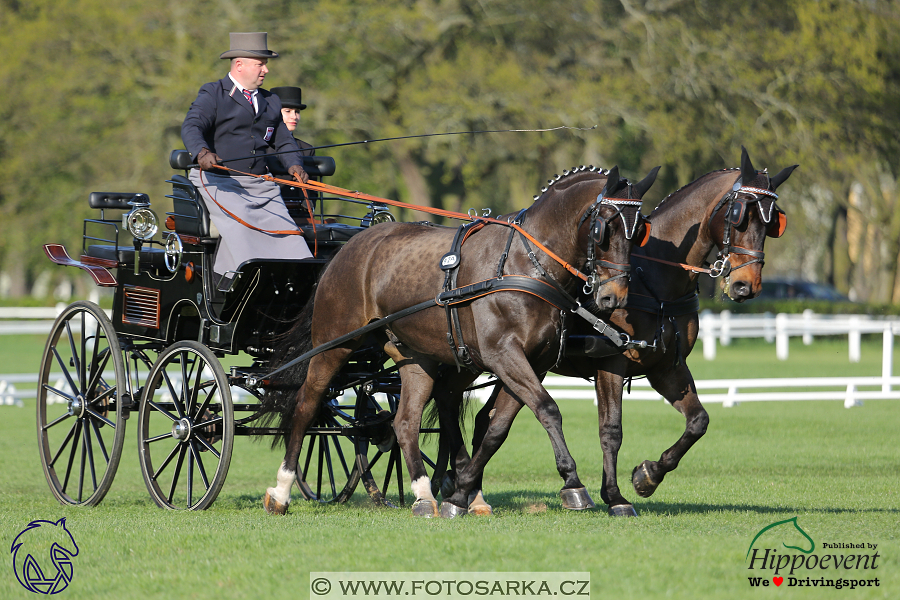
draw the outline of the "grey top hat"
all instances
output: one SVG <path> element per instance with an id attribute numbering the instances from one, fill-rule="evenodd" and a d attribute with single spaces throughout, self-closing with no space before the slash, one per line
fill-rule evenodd
<path id="1" fill-rule="evenodd" d="M 302 110 L 308 107 L 306 104 L 302 103 L 301 96 L 301 88 L 288 86 L 272 88 L 269 91 L 279 96 L 283 107 L 288 108 L 292 108 Z"/>
<path id="2" fill-rule="evenodd" d="M 267 45 L 267 32 L 256 32 L 254 33 L 230 33 L 230 50 L 225 52 L 220 55 L 220 59 L 242 58 L 246 57 L 259 58 L 274 58 L 279 55 L 275 52 L 268 50 Z"/>

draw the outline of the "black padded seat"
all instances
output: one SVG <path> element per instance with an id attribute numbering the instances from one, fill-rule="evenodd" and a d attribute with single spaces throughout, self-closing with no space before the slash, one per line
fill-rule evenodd
<path id="1" fill-rule="evenodd" d="M 303 232 L 304 239 L 310 242 L 317 240 L 321 242 L 345 242 L 367 228 L 336 223 L 327 223 L 325 224 L 316 224 L 314 234 L 312 225 L 305 225 L 300 228 Z"/>
<path id="2" fill-rule="evenodd" d="M 135 250 L 133 246 L 92 245 L 87 248 L 87 255 L 96 258 L 116 261 L 120 264 L 133 265 Z M 142 266 L 148 264 L 156 268 L 165 268 L 165 250 L 160 248 L 143 247 L 140 252 L 140 261 Z"/>

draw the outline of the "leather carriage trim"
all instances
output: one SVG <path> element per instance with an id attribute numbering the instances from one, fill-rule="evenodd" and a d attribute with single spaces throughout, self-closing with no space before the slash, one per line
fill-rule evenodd
<path id="1" fill-rule="evenodd" d="M 75 267 L 82 269 L 89 273 L 97 285 L 103 287 L 116 287 L 118 283 L 113 275 L 103 266 L 96 264 L 87 264 L 82 261 L 77 261 L 69 256 L 64 246 L 60 244 L 45 244 L 43 248 L 49 259 L 56 264 Z"/>
<path id="2" fill-rule="evenodd" d="M 158 330 L 160 325 L 161 291 L 156 289 L 127 285 L 123 287 L 123 296 L 122 319 L 123 324 L 130 324 L 142 326 Z"/>
<path id="3" fill-rule="evenodd" d="M 115 268 L 119 266 L 119 263 L 115 260 L 96 257 L 83 254 L 80 258 L 80 262 L 88 265 L 105 267 L 110 268 Z"/>

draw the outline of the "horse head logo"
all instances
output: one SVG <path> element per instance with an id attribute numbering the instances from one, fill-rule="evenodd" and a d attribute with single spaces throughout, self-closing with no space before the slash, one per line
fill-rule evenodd
<path id="1" fill-rule="evenodd" d="M 799 546 L 789 545 L 782 540 L 782 545 L 786 548 L 800 551 L 806 554 L 812 553 L 815 548 L 815 543 L 811 537 L 798 525 L 796 516 L 792 518 L 773 523 L 765 527 L 757 533 L 750 545 L 747 552 L 747 558 L 749 556 L 754 544 L 758 538 L 768 531 L 783 525 L 792 524 L 794 530 L 802 535 L 809 544 L 809 549 Z M 783 539 L 789 539 L 786 537 L 794 532 L 789 528 L 782 528 L 778 533 L 783 536 Z M 806 542 L 799 542 L 805 547 Z"/>
<path id="2" fill-rule="evenodd" d="M 11 549 L 15 574 L 21 585 L 32 592 L 43 594 L 55 594 L 64 590 L 72 579 L 73 573 L 72 558 L 78 554 L 78 547 L 66 526 L 64 517 L 55 522 L 43 520 L 32 521 L 14 540 Z"/>

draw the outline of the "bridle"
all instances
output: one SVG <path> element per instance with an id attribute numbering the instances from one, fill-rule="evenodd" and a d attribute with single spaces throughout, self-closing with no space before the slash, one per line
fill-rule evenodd
<path id="1" fill-rule="evenodd" d="M 596 259 L 596 247 L 605 243 L 610 222 L 621 216 L 626 239 L 631 240 L 642 223 L 645 227 L 643 235 L 637 244 L 643 246 L 649 238 L 650 230 L 650 222 L 639 212 L 643 201 L 632 199 L 632 183 L 627 185 L 627 199 L 606 198 L 607 188 L 603 188 L 596 200 L 580 219 L 578 229 L 590 218 L 586 267 L 588 274 L 588 278 L 584 285 L 583 294 L 590 295 L 595 287 L 599 287 L 609 282 L 623 277 L 630 279 L 631 265 L 615 263 Z M 597 266 L 621 272 L 599 282 L 596 270 Z M 600 209 L 605 206 L 612 206 L 617 210 L 611 217 L 605 218 L 600 215 Z"/>
<path id="2" fill-rule="evenodd" d="M 756 263 L 764 264 L 765 252 L 753 250 L 732 244 L 732 231 L 741 225 L 748 217 L 748 206 L 755 204 L 758 208 L 761 220 L 767 225 L 766 235 L 770 237 L 780 237 L 784 233 L 786 226 L 786 215 L 776 204 L 778 195 L 770 189 L 743 185 L 739 178 L 735 183 L 732 190 L 721 199 L 713 210 L 708 222 L 710 227 L 720 209 L 727 205 L 723 220 L 723 239 L 717 259 L 709 269 L 710 277 L 728 276 L 731 272 Z M 731 266 L 730 257 L 735 254 L 753 257 L 751 259 L 735 267 Z M 768 185 L 768 174 L 764 171 L 759 175 L 765 175 Z"/>

